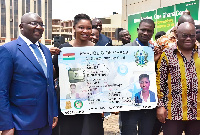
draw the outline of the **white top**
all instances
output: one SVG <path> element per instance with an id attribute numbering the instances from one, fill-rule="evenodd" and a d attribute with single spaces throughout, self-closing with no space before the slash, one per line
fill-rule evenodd
<path id="1" fill-rule="evenodd" d="M 142 95 L 142 90 L 140 96 L 140 97 L 142 100 L 142 102 L 146 102 L 145 101 Z M 147 102 L 150 102 L 150 92 L 149 95 L 147 99 Z"/>
<path id="2" fill-rule="evenodd" d="M 33 53 L 38 62 L 39 62 L 37 57 L 33 49 L 30 45 L 33 44 L 30 40 L 21 34 L 20 36 L 26 43 L 30 49 Z M 39 42 L 37 41 L 35 44 L 37 45 L 39 50 L 41 54 L 46 67 L 47 67 L 46 59 L 44 55 L 44 54 L 39 46 Z"/>

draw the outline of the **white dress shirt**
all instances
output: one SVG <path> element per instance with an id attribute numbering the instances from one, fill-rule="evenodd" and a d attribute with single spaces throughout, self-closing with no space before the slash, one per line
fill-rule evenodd
<path id="1" fill-rule="evenodd" d="M 33 49 L 30 45 L 33 44 L 30 40 L 21 34 L 20 36 L 26 43 L 34 55 L 38 62 L 39 62 L 37 57 Z M 44 55 L 44 54 L 41 49 L 38 41 L 35 43 L 37 45 L 39 50 L 41 54 L 46 67 L 47 67 L 46 59 Z"/>

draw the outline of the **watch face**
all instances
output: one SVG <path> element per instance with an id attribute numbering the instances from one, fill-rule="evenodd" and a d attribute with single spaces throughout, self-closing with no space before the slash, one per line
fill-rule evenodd
<path id="1" fill-rule="evenodd" d="M 84 82 L 84 77 L 83 70 L 80 69 L 82 68 L 72 68 L 68 70 L 69 78 L 69 82 L 71 83 Z"/>

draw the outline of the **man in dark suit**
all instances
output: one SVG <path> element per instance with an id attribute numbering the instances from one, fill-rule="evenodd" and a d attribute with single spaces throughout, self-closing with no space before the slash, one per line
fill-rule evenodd
<path id="1" fill-rule="evenodd" d="M 99 36 L 99 40 L 96 44 L 95 46 L 112 46 L 112 40 L 103 34 L 101 34 L 102 26 L 102 21 L 100 19 L 96 18 L 92 20 L 92 25 L 95 26 L 98 30 L 100 34 Z"/>
<path id="2" fill-rule="evenodd" d="M 0 47 L 0 75 L 2 79 L 0 79 L 0 129 L 3 135 L 51 135 L 52 129 L 56 126 L 58 113 L 57 110 L 56 96 L 53 79 L 53 68 L 51 56 L 49 49 L 44 45 L 38 42 L 38 41 L 42 36 L 44 29 L 43 21 L 39 15 L 35 13 L 27 13 L 22 16 L 20 26 L 21 34 L 18 39 L 7 43 Z"/>

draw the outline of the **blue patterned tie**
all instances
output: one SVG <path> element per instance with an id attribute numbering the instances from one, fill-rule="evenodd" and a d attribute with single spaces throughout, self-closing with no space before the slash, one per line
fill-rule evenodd
<path id="1" fill-rule="evenodd" d="M 32 47 L 38 59 L 39 63 L 41 66 L 43 70 L 46 77 L 47 77 L 47 68 L 45 64 L 42 56 L 40 50 L 39 50 L 37 45 L 35 44 L 31 44 L 30 46 Z"/>

